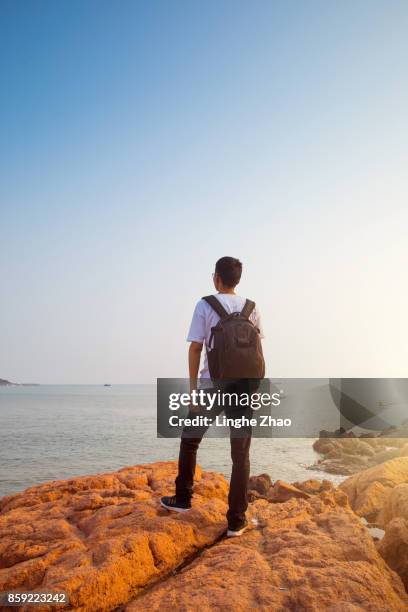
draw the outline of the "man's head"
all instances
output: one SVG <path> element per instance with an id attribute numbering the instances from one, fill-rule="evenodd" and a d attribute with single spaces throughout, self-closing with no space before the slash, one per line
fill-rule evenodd
<path id="1" fill-rule="evenodd" d="M 242 274 L 242 263 L 236 258 L 226 256 L 219 259 L 216 263 L 214 277 L 214 282 L 215 288 L 219 291 L 232 291 L 239 282 Z"/>

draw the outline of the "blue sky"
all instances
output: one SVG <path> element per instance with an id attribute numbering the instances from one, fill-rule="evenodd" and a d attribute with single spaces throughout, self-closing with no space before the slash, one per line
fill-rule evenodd
<path id="1" fill-rule="evenodd" d="M 266 335 L 265 348 L 270 376 L 405 376 L 408 353 L 406 269 L 408 102 L 408 5 L 400 1 L 311 2 L 210 2 L 2 1 L 0 8 L 0 151 L 1 261 L 0 376 L 20 381 L 59 382 L 143 382 L 162 376 L 183 376 L 186 370 L 185 337 L 195 300 L 211 290 L 211 271 L 218 256 L 235 255 L 245 263 L 241 292 L 256 300 L 262 310 Z"/>

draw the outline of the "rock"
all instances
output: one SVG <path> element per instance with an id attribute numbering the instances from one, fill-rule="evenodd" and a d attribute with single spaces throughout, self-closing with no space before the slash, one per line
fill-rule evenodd
<path id="1" fill-rule="evenodd" d="M 321 454 L 328 454 L 334 447 L 335 449 L 335 444 L 331 437 L 329 438 L 324 437 L 317 439 L 313 444 L 313 449 L 317 452 Z"/>
<path id="2" fill-rule="evenodd" d="M 310 494 L 316 494 L 320 493 L 324 491 L 329 491 L 334 492 L 335 488 L 332 482 L 328 480 L 321 480 L 310 479 L 302 482 L 296 482 L 292 485 L 301 490 Z"/>
<path id="3" fill-rule="evenodd" d="M 321 471 L 332 474 L 339 475 L 352 475 L 370 466 L 370 462 L 368 461 L 368 457 L 360 457 L 360 458 L 348 456 L 346 461 L 340 458 L 333 458 L 327 455 L 326 458 L 319 460 L 313 465 L 307 468 L 314 471 Z"/>
<path id="4" fill-rule="evenodd" d="M 375 451 L 371 443 L 371 439 L 349 438 L 336 439 L 330 438 L 317 439 L 313 445 L 314 450 L 322 454 L 326 455 L 330 453 L 331 457 L 343 457 L 347 455 L 365 456 L 363 455 L 372 456 L 375 452 Z"/>
<path id="5" fill-rule="evenodd" d="M 268 493 L 272 485 L 271 477 L 267 474 L 261 474 L 256 476 L 251 476 L 249 480 L 249 488 L 248 486 L 249 491 L 253 491 L 257 492 L 260 496 L 266 496 Z"/>
<path id="6" fill-rule="evenodd" d="M 255 490 L 249 490 L 248 493 L 248 502 L 251 503 L 257 500 L 258 499 L 265 499 L 267 498 L 263 495 L 262 495 Z"/>
<path id="7" fill-rule="evenodd" d="M 265 500 L 259 500 L 250 505 L 250 516 L 257 521 L 258 526 L 252 525 L 241 538 L 224 539 L 205 551 L 178 573 L 148 589 L 126 607 L 126 612 L 139 612 L 144 609 L 153 612 L 189 612 L 197 609 L 206 612 L 246 612 L 253 610 L 264 612 L 308 611 L 313 612 L 357 612 L 363 610 L 374 612 L 400 612 L 408 610 L 408 599 L 400 579 L 385 563 L 379 555 L 367 530 L 347 506 L 346 495 L 341 496 L 345 505 L 339 506 L 333 491 L 326 490 L 307 499 L 292 498 L 284 504 L 270 504 Z"/>
<path id="8" fill-rule="evenodd" d="M 67 592 L 73 607 L 82 611 L 111 610 L 126 602 L 142 588 L 174 569 L 193 554 L 216 541 L 226 528 L 225 515 L 228 486 L 224 477 L 218 474 L 196 471 L 195 497 L 192 510 L 183 514 L 170 513 L 159 505 L 159 496 L 173 493 L 177 466 L 173 461 L 124 468 L 117 472 L 53 482 L 32 488 L 14 496 L 3 498 L 0 503 L 0 592 L 11 589 L 48 591 L 59 590 Z M 43 605 L 38 611 L 52 609 Z"/>
<path id="9" fill-rule="evenodd" d="M 270 490 L 268 494 L 268 501 L 275 503 L 280 503 L 285 502 L 292 498 L 305 499 L 309 498 L 311 494 L 307 492 L 301 490 L 295 486 L 292 485 L 281 480 L 277 480 L 273 487 Z"/>
<path id="10" fill-rule="evenodd" d="M 385 503 L 388 496 L 393 488 L 402 483 L 408 483 L 408 457 L 400 457 L 370 468 L 354 475 L 347 479 L 340 485 L 340 489 L 346 493 L 349 499 L 351 507 L 359 516 L 363 516 L 371 523 L 380 523 L 381 518 L 380 513 Z"/>
<path id="11" fill-rule="evenodd" d="M 252 502 L 258 499 L 265 499 L 272 503 L 283 503 L 292 498 L 307 499 L 311 495 L 320 493 L 329 490 L 334 491 L 334 487 L 331 482 L 326 480 L 322 481 L 312 480 L 312 479 L 302 482 L 290 484 L 282 480 L 278 480 L 273 484 L 268 474 L 262 474 L 260 475 L 251 477 L 249 483 L 249 501 Z"/>
<path id="12" fill-rule="evenodd" d="M 250 477 L 249 490 L 249 501 L 253 502 L 259 499 L 265 499 L 271 503 L 284 503 L 292 498 L 307 499 L 312 495 L 314 495 L 329 491 L 335 495 L 340 499 L 340 497 L 347 499 L 346 495 L 338 491 L 330 481 L 326 480 L 320 481 L 312 479 L 302 482 L 298 482 L 291 484 L 279 479 L 272 485 L 269 476 L 265 474 Z"/>
<path id="13" fill-rule="evenodd" d="M 408 520 L 408 483 L 403 483 L 394 487 L 385 498 L 383 505 L 378 516 L 378 523 L 384 527 L 385 527 L 395 518 L 400 517 Z"/>
<path id="14" fill-rule="evenodd" d="M 309 469 L 329 472 L 327 473 L 350 475 L 378 464 L 400 456 L 408 456 L 408 445 L 406 438 L 393 437 L 389 438 L 382 436 L 362 435 L 358 437 L 346 437 L 346 433 L 338 437 L 328 437 L 330 432 L 321 432 L 324 436 L 315 441 L 313 445 L 314 450 L 324 456 L 316 464 L 312 465 Z M 405 431 L 405 426 L 395 431 L 401 436 Z"/>
<path id="15" fill-rule="evenodd" d="M 408 592 L 408 520 L 401 518 L 394 518 L 387 526 L 384 536 L 378 545 L 378 551 L 390 567 L 399 574 Z"/>
<path id="16" fill-rule="evenodd" d="M 386 449 L 381 451 L 381 452 L 375 454 L 372 458 L 372 463 L 377 464 L 383 463 L 392 459 L 396 458 L 400 456 L 400 449 L 396 448 L 389 448 L 391 449 Z"/>
<path id="17" fill-rule="evenodd" d="M 192 511 L 180 514 L 170 513 L 159 505 L 159 496 L 173 492 L 177 465 L 171 461 L 123 468 L 117 472 L 48 483 L 0 500 L 0 590 L 66 591 L 73 609 L 83 612 L 103 612 L 117 609 L 191 612 L 198 607 L 202 612 L 259 610 L 283 612 L 287 610 L 350 612 L 361 610 L 396 612 L 408 609 L 408 600 L 400 578 L 385 564 L 367 530 L 349 507 L 347 495 L 327 481 L 310 480 L 293 484 L 277 481 L 272 487 L 268 475 L 252 478 L 254 497 L 266 491 L 271 500 L 258 499 L 248 508 L 249 529 L 241 538 L 221 539 L 226 527 L 225 515 L 228 486 L 224 476 L 197 468 Z M 37 612 L 49 612 L 56 606 L 40 605 Z M 394 554 L 391 544 L 381 553 L 392 558 Z M 31 607 L 19 606 L 20 611 L 31 612 Z"/>

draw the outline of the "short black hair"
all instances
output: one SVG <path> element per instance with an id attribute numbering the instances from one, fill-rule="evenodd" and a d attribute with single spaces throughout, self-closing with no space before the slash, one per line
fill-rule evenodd
<path id="1" fill-rule="evenodd" d="M 226 256 L 219 259 L 216 263 L 215 268 L 215 272 L 220 276 L 222 283 L 226 286 L 231 287 L 235 287 L 239 282 L 241 277 L 242 271 L 242 263 L 236 258 Z"/>

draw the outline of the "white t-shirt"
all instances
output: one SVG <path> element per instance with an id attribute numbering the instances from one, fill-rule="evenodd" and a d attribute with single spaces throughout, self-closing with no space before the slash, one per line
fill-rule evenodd
<path id="1" fill-rule="evenodd" d="M 203 370 L 199 373 L 202 379 L 209 379 L 210 377 L 208 366 L 207 352 L 211 333 L 211 327 L 215 326 L 221 317 L 217 314 L 213 309 L 205 300 L 201 299 L 196 305 L 193 315 L 187 339 L 188 342 L 192 342 L 205 343 L 206 347 Z M 241 312 L 245 304 L 246 298 L 233 294 L 218 294 L 214 295 L 229 314 L 236 312 Z M 259 312 L 256 305 L 249 318 L 252 323 L 260 330 L 260 337 L 264 338 L 261 320 Z"/>

